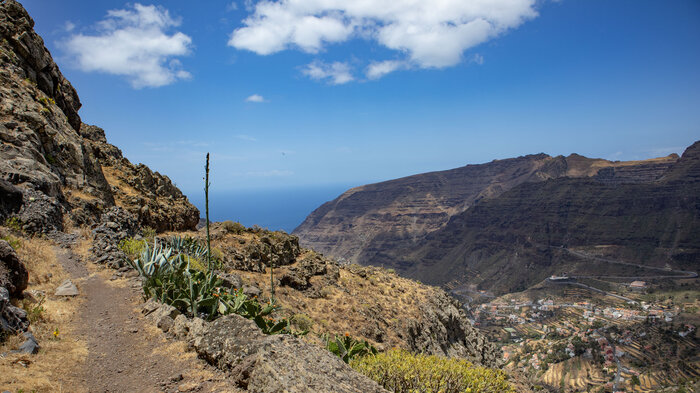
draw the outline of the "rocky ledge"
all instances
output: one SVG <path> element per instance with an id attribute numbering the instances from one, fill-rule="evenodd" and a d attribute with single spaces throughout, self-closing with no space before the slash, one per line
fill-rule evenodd
<path id="1" fill-rule="evenodd" d="M 234 314 L 222 317 L 212 322 L 208 322 L 198 318 L 188 319 L 173 307 L 150 301 L 143 306 L 143 311 L 159 328 L 175 337 L 186 341 L 201 357 L 211 364 L 230 373 L 237 386 L 250 392 L 263 393 L 305 393 L 309 391 L 335 393 L 389 393 L 373 381 L 355 371 L 337 357 L 326 350 L 290 335 L 264 335 L 253 321 Z"/>

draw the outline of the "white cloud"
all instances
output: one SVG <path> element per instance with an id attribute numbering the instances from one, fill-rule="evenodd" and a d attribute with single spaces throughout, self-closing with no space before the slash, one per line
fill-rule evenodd
<path id="1" fill-rule="evenodd" d="M 253 94 L 245 99 L 246 102 L 261 103 L 267 102 L 265 98 L 262 96 L 257 94 Z"/>
<path id="2" fill-rule="evenodd" d="M 76 27 L 75 24 L 70 21 L 66 21 L 64 24 L 64 30 L 67 32 L 72 32 L 75 28 Z"/>
<path id="3" fill-rule="evenodd" d="M 388 60 L 387 61 L 373 62 L 367 67 L 366 74 L 369 79 L 378 79 L 382 77 L 387 74 L 402 68 L 407 68 L 408 64 L 404 61 Z"/>
<path id="4" fill-rule="evenodd" d="M 537 16 L 535 8 L 537 0 L 361 0 L 354 1 L 340 0 L 282 0 L 275 2 L 264 0 L 257 3 L 252 14 L 243 21 L 244 26 L 233 31 L 228 44 L 233 47 L 252 51 L 261 55 L 266 55 L 293 48 L 309 53 L 318 53 L 328 44 L 343 42 L 356 37 L 373 40 L 388 48 L 404 54 L 411 65 L 421 68 L 441 68 L 456 65 L 461 61 L 464 52 Z M 368 68 L 368 77 L 375 79 L 400 68 L 396 61 L 374 62 Z"/>
<path id="5" fill-rule="evenodd" d="M 315 80 L 325 80 L 334 85 L 344 84 L 352 81 L 355 79 L 352 74 L 350 66 L 346 63 L 342 62 L 324 63 L 319 61 L 315 61 L 306 65 L 302 70 L 303 74 Z"/>
<path id="6" fill-rule="evenodd" d="M 234 1 L 228 4 L 226 8 L 226 11 L 230 12 L 232 11 L 236 11 L 238 8 L 238 6 L 236 2 Z"/>
<path id="7" fill-rule="evenodd" d="M 187 55 L 191 49 L 191 38 L 181 32 L 167 33 L 173 28 L 179 26 L 180 22 L 170 17 L 169 12 L 164 8 L 151 5 L 145 6 L 137 3 L 128 9 L 109 10 L 105 19 L 99 22 L 97 35 L 74 34 L 65 43 L 66 51 L 76 59 L 77 65 L 81 70 L 88 72 L 97 71 L 126 77 L 134 88 L 165 86 L 181 79 L 187 79 L 191 77 L 190 73 L 182 69 L 180 61 L 173 57 Z"/>

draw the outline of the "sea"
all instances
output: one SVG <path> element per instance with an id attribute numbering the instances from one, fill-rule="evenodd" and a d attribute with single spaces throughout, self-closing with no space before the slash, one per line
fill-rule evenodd
<path id="1" fill-rule="evenodd" d="M 210 190 L 209 207 L 211 221 L 237 221 L 248 227 L 255 225 L 271 230 L 281 230 L 290 233 L 314 210 L 326 202 L 334 199 L 353 185 L 334 185 L 299 188 L 267 189 L 254 190 L 224 191 Z M 200 211 L 201 218 L 205 216 L 204 190 L 196 192 L 190 191 L 186 193 L 189 199 Z"/>

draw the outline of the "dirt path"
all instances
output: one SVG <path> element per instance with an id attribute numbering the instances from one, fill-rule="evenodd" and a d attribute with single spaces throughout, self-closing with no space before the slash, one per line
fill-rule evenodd
<path id="1" fill-rule="evenodd" d="M 79 287 L 81 304 L 70 328 L 78 338 L 86 343 L 88 354 L 82 369 L 73 371 L 70 376 L 74 383 L 74 390 L 92 393 L 109 392 L 236 392 L 223 373 L 199 360 L 193 352 L 187 351 L 184 343 L 169 340 L 149 321 L 144 320 L 138 309 L 142 301 L 138 282 L 132 279 L 110 280 L 114 271 L 86 265 L 70 248 L 61 249 L 56 248 L 57 259 Z"/>

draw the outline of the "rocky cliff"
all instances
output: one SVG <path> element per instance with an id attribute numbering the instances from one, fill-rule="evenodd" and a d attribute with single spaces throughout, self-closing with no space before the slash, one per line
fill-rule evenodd
<path id="1" fill-rule="evenodd" d="M 401 263 L 405 250 L 413 248 L 427 235 L 441 229 L 455 216 L 468 210 L 482 201 L 496 198 L 516 186 L 527 183 L 539 183 L 558 178 L 595 178 L 601 182 L 613 184 L 649 182 L 657 179 L 678 159 L 677 155 L 643 161 L 615 162 L 599 159 L 592 159 L 577 155 L 551 157 L 545 154 L 537 154 L 476 165 L 471 165 L 446 171 L 427 173 L 351 189 L 312 212 L 293 233 L 299 237 L 302 244 L 345 261 L 402 269 Z"/>
<path id="2" fill-rule="evenodd" d="M 617 256 L 640 263 L 696 270 L 700 254 L 697 166 L 697 142 L 679 159 L 677 155 L 644 161 L 616 162 L 587 158 L 575 154 L 567 157 L 529 156 L 410 177 L 351 190 L 313 212 L 296 231 L 303 243 L 360 263 L 393 267 L 403 274 L 431 284 L 476 284 L 482 288 L 506 292 L 523 289 L 554 273 L 565 272 L 590 273 L 591 269 L 618 274 L 625 273 L 602 264 L 595 264 L 567 253 L 564 248 L 605 246 Z"/>
<path id="3" fill-rule="evenodd" d="M 601 181 L 595 178 L 561 178 L 539 183 L 522 184 L 496 198 L 483 202 L 456 216 L 441 230 L 430 235 L 401 261 L 408 275 L 418 277 L 428 282 L 442 284 L 455 280 L 502 292 L 524 289 L 552 274 L 562 273 L 589 275 L 647 276 L 660 274 L 631 266 L 601 263 L 576 256 L 563 250 L 570 249 L 591 251 L 637 264 L 691 271 L 700 270 L 700 160 L 700 142 L 696 142 L 686 150 L 681 158 L 664 172 L 657 181 L 641 183 L 621 183 Z"/>
<path id="4" fill-rule="evenodd" d="M 0 186 L 3 197 L 0 217 L 17 216 L 27 232 L 61 230 L 68 219 L 77 225 L 95 223 L 105 208 L 120 205 L 137 216 L 141 224 L 150 226 L 160 231 L 194 228 L 200 215 L 167 177 L 153 172 L 143 165 L 135 166 L 123 157 L 119 149 L 107 143 L 104 132 L 98 128 L 82 124 L 78 111 L 81 104 L 75 89 L 63 76 L 44 45 L 42 38 L 33 31 L 34 21 L 17 1 L 9 0 L 0 3 L 0 143 L 0 178 L 8 182 Z M 5 195 L 22 195 L 18 202 L 5 201 Z"/>

